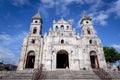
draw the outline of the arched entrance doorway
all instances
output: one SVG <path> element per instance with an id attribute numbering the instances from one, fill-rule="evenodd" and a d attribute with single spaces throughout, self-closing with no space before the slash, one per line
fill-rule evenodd
<path id="1" fill-rule="evenodd" d="M 64 50 L 60 50 L 60 52 L 59 50 L 56 56 L 56 68 L 64 68 L 68 67 L 69 69 L 69 61 L 68 52 Z"/>
<path id="2" fill-rule="evenodd" d="M 35 52 L 34 51 L 30 51 L 27 56 L 25 68 L 34 68 L 35 56 Z"/>
<path id="3" fill-rule="evenodd" d="M 99 65 L 97 56 L 95 51 L 91 51 L 90 54 L 91 66 L 93 68 L 99 68 Z"/>

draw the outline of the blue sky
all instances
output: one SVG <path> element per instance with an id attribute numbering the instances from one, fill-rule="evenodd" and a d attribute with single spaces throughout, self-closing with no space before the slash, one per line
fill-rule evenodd
<path id="1" fill-rule="evenodd" d="M 96 33 L 100 38 L 103 46 L 112 46 L 115 48 L 120 52 L 120 31 L 119 33 L 120 27 L 120 0 L 0 0 L 0 59 L 4 61 L 4 63 L 9 63 L 18 64 L 18 60 L 20 55 L 22 44 L 22 42 L 25 37 L 29 32 L 31 20 L 32 16 L 39 10 L 43 20 L 43 30 L 42 34 L 49 31 L 49 28 L 53 26 L 52 25 L 53 20 L 58 20 L 62 18 L 62 17 L 66 20 L 71 20 L 73 24 L 73 28 L 75 28 L 77 33 L 79 33 L 81 34 L 80 24 L 79 23 L 82 16 L 82 13 L 85 11 L 91 16 L 92 20 Z"/>

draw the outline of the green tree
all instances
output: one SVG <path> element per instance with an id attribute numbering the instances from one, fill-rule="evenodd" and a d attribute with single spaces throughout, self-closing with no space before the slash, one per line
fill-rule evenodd
<path id="1" fill-rule="evenodd" d="M 106 61 L 109 62 L 116 62 L 114 61 L 120 60 L 120 54 L 114 49 L 116 48 L 110 47 L 103 47 L 104 52 Z"/>
<path id="2" fill-rule="evenodd" d="M 3 64 L 4 63 L 0 62 L 0 71 L 2 71 L 4 69 Z"/>

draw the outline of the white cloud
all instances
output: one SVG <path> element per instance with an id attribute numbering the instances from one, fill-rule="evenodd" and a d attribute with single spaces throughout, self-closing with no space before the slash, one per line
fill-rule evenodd
<path id="1" fill-rule="evenodd" d="M 70 19 L 67 21 L 69 21 L 73 24 L 74 23 L 74 19 Z"/>
<path id="2" fill-rule="evenodd" d="M 5 46 L 10 44 L 12 40 L 10 36 L 11 35 L 5 34 L 0 34 L 0 42 L 2 46 Z"/>
<path id="3" fill-rule="evenodd" d="M 120 18 L 120 0 L 117 0 L 115 4 L 114 3 L 115 7 L 116 8 L 114 8 L 117 13 L 116 13 Z"/>
<path id="4" fill-rule="evenodd" d="M 89 14 L 92 18 L 94 25 L 96 23 L 102 25 L 103 26 L 107 25 L 107 20 L 109 17 L 109 15 L 102 11 L 98 12 L 94 12 Z"/>
<path id="5" fill-rule="evenodd" d="M 118 1 L 112 3 L 110 8 L 106 10 L 106 13 L 109 14 L 115 13 L 119 18 L 120 16 L 120 0 L 116 0 Z"/>
<path id="6" fill-rule="evenodd" d="M 16 60 L 17 62 L 18 60 L 17 61 L 14 53 L 13 55 L 13 52 L 10 50 L 6 48 L 2 47 L 0 47 L 0 59 L 5 63 L 9 63 L 16 64 Z"/>
<path id="7" fill-rule="evenodd" d="M 104 26 L 105 25 L 107 24 L 107 20 L 112 13 L 116 14 L 117 17 L 120 17 L 120 0 L 115 1 L 117 2 L 110 3 L 111 7 L 107 8 L 105 11 L 101 10 L 96 12 L 91 13 L 94 21 L 95 22 L 99 23 Z"/>
<path id="8" fill-rule="evenodd" d="M 62 16 L 60 17 L 64 17 L 70 14 L 70 10 L 68 6 L 73 3 L 76 3 L 80 5 L 81 7 L 86 5 L 90 7 L 86 10 L 86 11 L 90 13 L 90 14 L 94 14 L 92 16 L 94 22 L 96 22 L 96 23 L 101 25 L 104 26 L 107 24 L 107 20 L 110 16 L 112 13 L 113 13 L 120 17 L 120 7 L 119 3 L 120 5 L 120 0 L 117 0 L 113 2 L 109 3 L 104 3 L 104 1 L 102 0 L 41 0 L 42 4 L 41 5 L 43 6 L 41 6 L 43 10 L 43 11 L 47 13 L 48 12 L 44 9 L 49 8 L 55 8 L 56 12 L 56 14 Z M 101 8 L 106 7 L 104 10 Z"/>
<path id="9" fill-rule="evenodd" d="M 53 0 L 41 0 L 41 1 L 44 5 L 45 7 L 50 8 L 52 7 L 57 3 Z"/>
<path id="10" fill-rule="evenodd" d="M 102 6 L 100 5 L 102 5 L 106 4 L 102 2 L 102 0 L 100 0 L 96 3 L 94 4 L 96 5 L 91 6 L 89 10 L 90 11 L 90 15 L 92 18 L 94 23 L 101 24 L 99 25 L 105 26 L 107 24 L 107 20 L 110 16 L 110 15 L 114 13 L 115 15 L 116 13 L 115 19 L 116 17 L 119 18 L 120 16 L 120 0 L 117 0 L 114 2 L 109 3 L 109 5 L 108 4 L 107 2 L 106 5 L 108 5 L 107 7 L 109 7 L 104 10 L 103 9 L 101 10 L 97 9 Z"/>
<path id="11" fill-rule="evenodd" d="M 112 47 L 114 47 L 116 49 L 120 49 L 120 44 L 113 44 Z"/>
<path id="12" fill-rule="evenodd" d="M 21 48 L 23 39 L 24 39 L 27 33 L 26 32 L 22 32 L 22 33 L 14 35 L 2 34 L 0 34 L 0 45 L 1 43 L 0 48 L 0 59 L 2 59 L 5 63 L 9 63 L 16 64 L 18 63 L 18 60 Z"/>
<path id="13" fill-rule="evenodd" d="M 48 18 L 48 13 L 46 9 L 47 8 L 45 8 L 40 5 L 39 5 L 38 9 L 41 13 L 45 15 L 46 18 Z"/>
<path id="14" fill-rule="evenodd" d="M 103 25 L 103 26 L 107 24 L 106 20 L 108 17 L 108 15 L 101 13 L 94 18 L 92 19 L 99 22 L 99 24 Z"/>
<path id="15" fill-rule="evenodd" d="M 63 1 L 59 0 L 41 0 L 43 6 L 41 7 L 46 8 L 55 8 L 57 16 L 58 14 L 59 16 L 59 14 L 63 17 L 69 14 L 69 8 L 68 10 L 67 6 L 70 1 L 71 1 L 73 0 L 67 1 L 68 0 Z M 44 10 L 45 10 L 45 9 L 44 8 Z"/>
<path id="16" fill-rule="evenodd" d="M 98 1 L 92 0 L 41 0 L 43 6 L 41 7 L 48 8 L 55 8 L 56 10 L 56 14 L 58 15 L 62 15 L 62 17 L 63 17 L 70 14 L 70 8 L 69 10 L 68 5 L 70 5 L 72 3 L 77 3 L 81 5 L 88 4 L 89 4 L 93 5 L 94 3 L 94 6 L 91 7 L 92 10 L 98 8 L 96 7 L 100 6 L 100 2 L 101 4 L 102 0 L 96 0 Z M 97 5 L 95 5 L 95 4 L 96 4 Z"/>
<path id="17" fill-rule="evenodd" d="M 17 27 L 19 28 L 24 26 L 22 24 L 18 24 L 14 26 Z"/>
<path id="18" fill-rule="evenodd" d="M 88 4 L 89 3 L 90 4 L 91 2 L 91 8 L 90 6 L 89 11 L 96 12 L 94 11 L 98 11 L 98 7 L 99 8 L 103 6 L 100 6 L 104 4 L 102 0 L 86 0 Z"/>
<path id="19" fill-rule="evenodd" d="M 88 12 L 91 12 L 92 15 L 93 13 L 94 12 L 97 14 L 93 15 L 92 16 L 94 21 L 103 26 L 107 24 L 106 18 L 107 20 L 108 16 L 106 13 L 102 13 L 102 11 L 98 11 L 97 12 L 98 8 L 102 7 L 100 6 L 104 4 L 102 0 L 41 0 L 43 7 L 42 5 L 42 10 L 47 13 L 48 12 L 44 9 L 49 8 L 55 8 L 56 12 L 56 14 L 62 16 L 60 17 L 64 17 L 70 14 L 70 9 L 67 7 L 72 3 L 76 3 L 81 5 L 79 6 L 87 5 L 91 6 L 88 8 Z M 80 25 L 80 24 L 78 21 L 77 27 L 81 26 Z"/>
<path id="20" fill-rule="evenodd" d="M 3 40 L 7 41 L 11 40 L 10 36 L 7 34 L 0 34 L 0 40 L 2 40 L 5 41 Z"/>
<path id="21" fill-rule="evenodd" d="M 107 24 L 107 20 L 110 16 L 110 15 L 114 13 L 115 15 L 116 13 L 115 19 L 116 17 L 119 18 L 120 16 L 120 0 L 117 0 L 113 2 L 109 3 L 109 6 L 108 3 L 105 3 L 101 0 L 97 0 L 97 2 L 93 3 L 96 5 L 91 6 L 89 10 L 90 14 L 91 18 L 92 16 L 93 22 L 94 22 L 103 26 L 105 26 Z M 99 6 L 100 8 L 102 4 L 104 6 L 106 4 L 108 8 L 106 8 L 105 10 L 101 9 L 103 10 L 99 10 Z M 89 0 L 87 0 L 87 1 L 88 1 Z M 92 0 L 90 0 L 90 1 L 91 1 Z"/>
<path id="22" fill-rule="evenodd" d="M 30 4 L 29 0 L 11 0 L 12 4 L 15 6 L 20 6 L 25 5 L 28 4 L 26 5 Z"/>

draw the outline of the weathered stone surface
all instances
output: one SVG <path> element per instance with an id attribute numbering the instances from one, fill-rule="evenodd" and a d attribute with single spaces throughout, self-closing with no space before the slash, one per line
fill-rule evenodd
<path id="1" fill-rule="evenodd" d="M 98 68 L 102 68 L 106 70 L 107 68 L 103 50 L 100 39 L 99 39 L 95 33 L 93 26 L 90 19 L 83 17 L 81 23 L 81 30 L 82 34 L 80 36 L 79 32 L 78 35 L 73 27 L 72 29 L 72 23 L 69 21 L 65 21 L 63 18 L 58 21 L 53 20 L 53 24 L 52 28 L 50 28 L 48 33 L 46 35 L 46 32 L 42 38 L 41 34 L 42 30 L 42 26 L 41 17 L 39 18 L 33 18 L 33 20 L 30 27 L 30 32 L 26 37 L 23 42 L 23 44 L 21 54 L 19 61 L 18 70 L 23 70 L 30 67 L 31 65 L 29 64 L 32 64 L 34 69 L 40 67 L 40 64 L 43 64 L 44 66 L 43 68 L 47 70 L 55 70 L 60 69 L 56 66 L 60 64 L 61 64 L 60 61 L 61 59 L 63 63 L 62 63 L 62 67 L 65 66 L 64 68 L 68 68 L 71 70 L 82 70 L 80 69 L 92 70 L 93 67 Z M 67 57 L 66 61 L 63 60 L 65 58 L 61 57 L 58 62 L 58 54 L 67 54 L 66 59 Z M 30 54 L 31 51 L 34 52 L 34 58 L 30 60 L 31 59 L 27 57 L 32 55 L 30 55 Z M 39 14 L 38 12 L 37 14 Z"/>
<path id="2" fill-rule="evenodd" d="M 49 70 L 45 71 L 47 70 L 42 71 L 41 78 L 40 76 L 39 80 L 100 80 L 100 78 L 91 70 L 78 70 L 80 71 L 72 70 L 67 70 L 63 69 L 65 70 Z M 24 70 L 26 71 L 4 71 L 0 72 L 0 80 L 32 80 L 32 78 L 34 71 L 30 70 L 32 71 L 28 70 Z M 113 80 L 120 80 L 120 71 L 114 71 L 116 72 L 112 71 L 107 72 L 111 75 L 112 79 Z"/>

